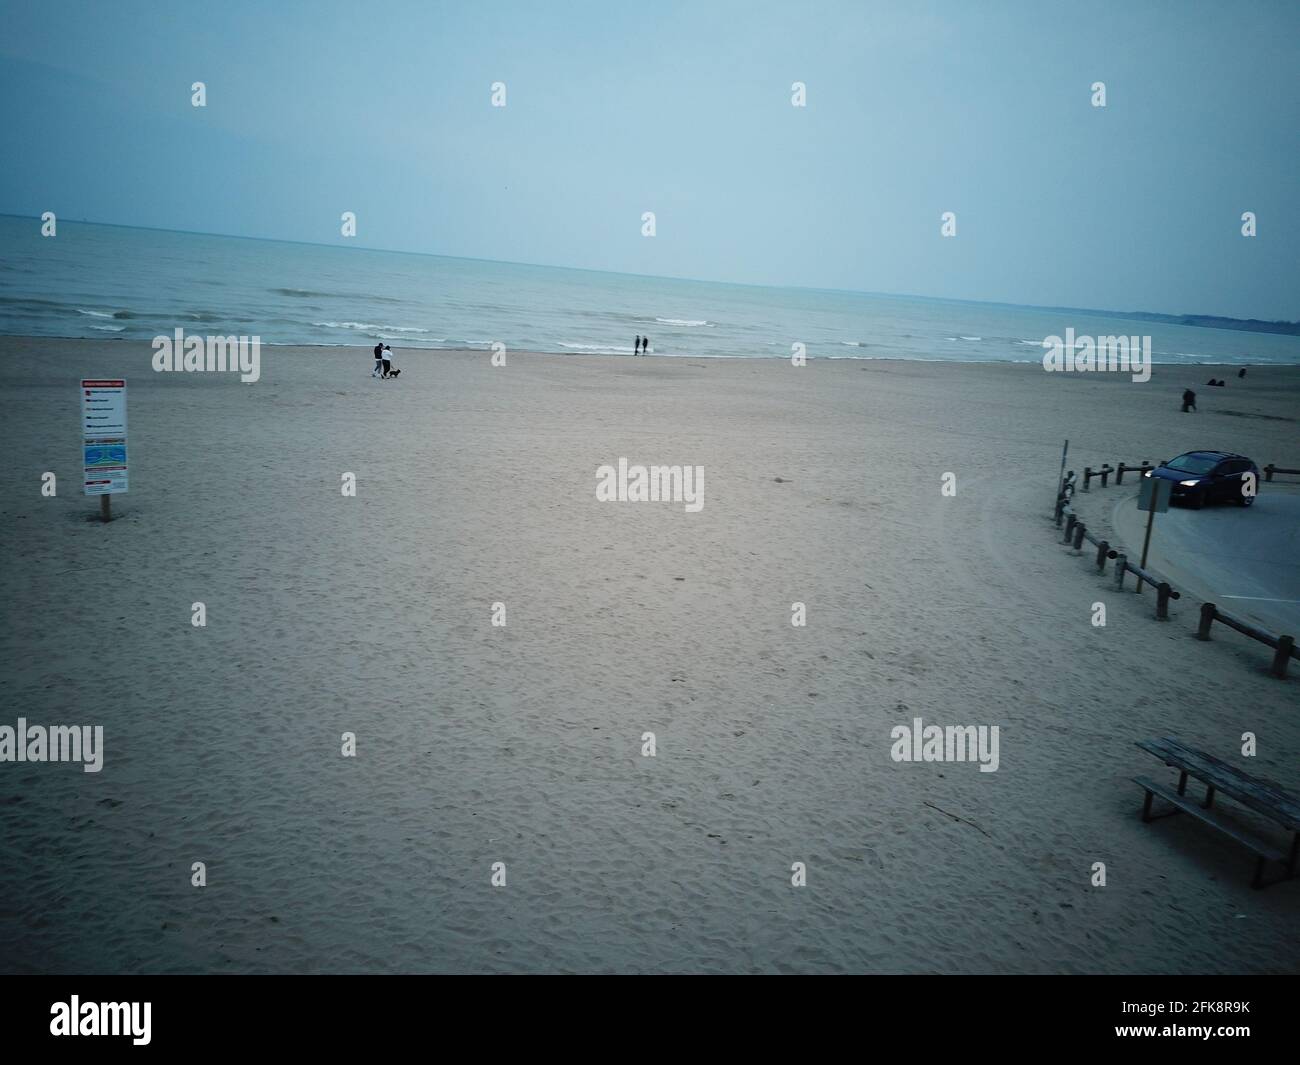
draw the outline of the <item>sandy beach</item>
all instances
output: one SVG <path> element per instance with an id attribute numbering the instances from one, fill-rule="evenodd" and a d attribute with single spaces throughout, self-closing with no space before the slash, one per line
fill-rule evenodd
<path id="1" fill-rule="evenodd" d="M 372 380 L 369 348 L 264 348 L 258 383 L 220 374 L 153 373 L 148 343 L 0 338 L 0 385 L 10 457 L 0 477 L 5 723 L 102 724 L 103 771 L 65 764 L 5 765 L 0 778 L 0 970 L 26 972 L 1295 972 L 1300 965 L 1299 880 L 1252 892 L 1247 853 L 1184 817 L 1143 825 L 1134 774 L 1166 772 L 1134 742 L 1171 734 L 1295 791 L 1300 782 L 1299 679 L 1272 679 L 1263 647 L 1227 634 L 1200 644 L 1190 596 L 1160 625 L 1148 598 L 1120 593 L 1059 541 L 1050 510 L 1063 437 L 1074 469 L 1216 446 L 1299 467 L 1300 367 L 1260 368 L 1223 389 L 1202 389 L 1208 370 L 1158 366 L 1145 385 L 1118 374 L 1046 374 L 1040 365 L 589 357 L 510 352 L 503 368 L 481 351 L 399 352 L 400 380 Z M 129 385 L 131 485 L 105 526 L 82 491 L 77 379 L 125 376 Z M 894 762 L 889 731 L 914 720 L 1000 727 L 1000 767 Z M 596 469 L 619 461 L 704 466 L 704 508 L 596 501 Z M 1125 484 L 1079 497 L 1100 516 Z M 1198 414 L 1180 414 L 1177 395 L 1188 384 L 1200 394 Z M 1239 755 L 1245 731 L 1260 739 L 1256 758 Z M 190 886 L 193 862 L 206 862 L 207 887 Z M 356 758 L 340 756 L 342 733 L 356 733 Z M 1109 609 L 1104 629 L 1089 623 L 1094 601 Z M 807 627 L 791 626 L 792 603 L 806 604 Z M 806 863 L 807 887 L 791 887 L 794 862 Z M 57 497 L 40 494 L 44 472 L 57 474 Z M 1093 863 L 1106 863 L 1106 887 L 1091 885 Z M 193 603 L 205 604 L 207 627 L 191 625 Z"/>

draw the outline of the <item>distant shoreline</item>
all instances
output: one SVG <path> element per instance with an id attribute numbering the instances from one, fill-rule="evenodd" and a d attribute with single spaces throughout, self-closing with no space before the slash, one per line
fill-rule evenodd
<path id="1" fill-rule="evenodd" d="M 1209 315 L 1173 315 L 1154 312 L 1129 312 L 1063 307 L 1036 307 L 1032 309 L 1065 313 L 1102 316 L 1127 320 L 1142 321 L 1199 328 L 1229 329 L 1247 332 L 1286 335 L 1300 335 L 1300 322 L 1270 321 L 1255 319 L 1241 319 Z"/>

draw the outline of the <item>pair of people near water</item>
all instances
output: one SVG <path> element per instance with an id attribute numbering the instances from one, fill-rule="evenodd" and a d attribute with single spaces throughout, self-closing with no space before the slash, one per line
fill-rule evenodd
<path id="1" fill-rule="evenodd" d="M 378 342 L 373 350 L 375 366 L 372 372 L 372 377 L 379 377 L 385 379 L 398 376 L 400 371 L 393 368 L 392 363 L 393 359 L 391 347 Z"/>
<path id="2" fill-rule="evenodd" d="M 643 337 L 638 334 L 634 348 L 634 355 L 644 355 L 648 354 L 649 341 L 648 337 Z"/>

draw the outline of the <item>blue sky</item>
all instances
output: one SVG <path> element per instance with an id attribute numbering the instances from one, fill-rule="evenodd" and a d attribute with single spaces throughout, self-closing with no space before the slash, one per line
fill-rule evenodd
<path id="1" fill-rule="evenodd" d="M 1300 319 L 1296 195 L 1300 113 L 1300 5 L 1294 3 L 1098 2 L 807 3 L 721 2 L 404 3 L 82 2 L 0 0 L 0 153 L 0 212 L 327 243 L 340 242 L 339 214 L 358 213 L 358 243 L 372 247 L 750 283 L 803 285 L 1021 303 Z M 1260 235 L 1242 238 L 1240 215 L 1256 211 Z M 791 82 L 807 83 L 808 107 L 790 106 Z M 957 213 L 957 237 L 940 237 L 941 212 Z M 207 83 L 208 107 L 191 107 L 190 84 Z M 1105 81 L 1108 107 L 1092 108 L 1090 84 Z M 507 83 L 507 107 L 490 107 L 492 82 Z M 640 216 L 655 211 L 658 236 L 642 238 Z"/>

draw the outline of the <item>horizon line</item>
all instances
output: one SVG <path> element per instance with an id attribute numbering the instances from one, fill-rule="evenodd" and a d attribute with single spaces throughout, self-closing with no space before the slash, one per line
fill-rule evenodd
<path id="1" fill-rule="evenodd" d="M 1169 318 L 1194 317 L 1218 319 L 1223 321 L 1300 327 L 1300 320 L 1248 318 L 1196 312 L 1166 312 L 1077 307 L 1062 305 L 1023 304 L 1005 301 L 815 286 L 726 281 L 683 276 L 644 274 L 542 263 L 537 263 L 430 252 L 265 237 L 88 220 L 83 218 L 69 221 L 80 224 L 222 238 L 358 251 L 374 251 L 384 253 L 546 269 L 557 269 L 624 277 L 687 282 L 773 290 L 786 289 L 902 299 L 926 300 L 1047 311 L 1069 311 L 1099 316 L 1159 316 Z M 0 212 L 0 217 L 40 221 L 42 216 Z M 1189 328 L 1206 328 L 1194 325 Z"/>

